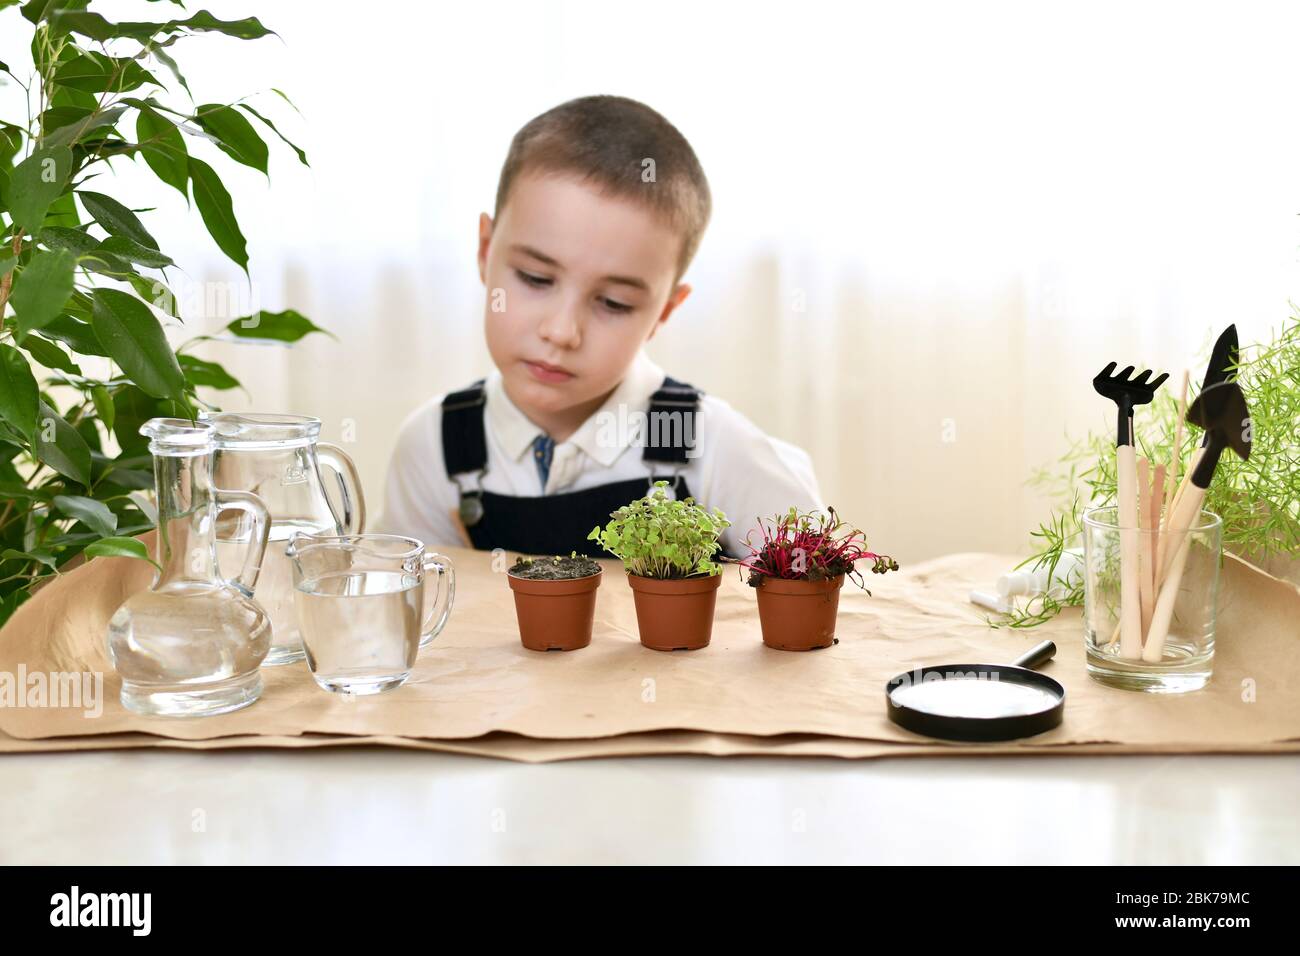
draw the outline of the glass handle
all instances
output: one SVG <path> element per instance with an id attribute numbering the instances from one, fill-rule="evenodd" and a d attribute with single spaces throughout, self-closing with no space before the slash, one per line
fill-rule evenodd
<path id="1" fill-rule="evenodd" d="M 427 575 L 431 571 L 437 571 L 437 592 L 435 600 L 427 615 L 421 630 L 421 645 L 426 644 L 439 634 L 446 624 L 454 602 L 455 592 L 455 572 L 451 559 L 441 554 L 433 553 L 424 555 L 422 565 L 426 575 L 425 592 L 427 599 L 428 579 Z"/>
<path id="2" fill-rule="evenodd" d="M 214 497 L 217 513 L 224 510 L 237 510 L 246 513 L 252 522 L 252 530 L 240 573 L 235 577 L 225 579 L 252 597 L 268 543 L 270 527 L 270 513 L 262 499 L 252 492 L 215 490 Z"/>
<path id="3" fill-rule="evenodd" d="M 336 473 L 339 486 L 343 513 L 341 517 L 335 514 L 342 534 L 359 534 L 364 531 L 366 515 L 364 497 L 359 474 L 353 461 L 339 446 L 330 443 L 318 442 L 317 447 L 318 459 Z"/>

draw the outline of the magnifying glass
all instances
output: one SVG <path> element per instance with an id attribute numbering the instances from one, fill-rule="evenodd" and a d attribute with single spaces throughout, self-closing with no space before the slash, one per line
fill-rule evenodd
<path id="1" fill-rule="evenodd" d="M 886 685 L 887 713 L 893 722 L 913 732 L 935 738 L 966 741 L 1010 740 L 1038 734 L 1058 726 L 1062 720 L 1066 690 L 1055 680 L 1033 670 L 1053 658 L 1057 648 L 1052 641 L 1044 641 L 1010 664 L 948 664 L 923 667 L 894 676 Z"/>

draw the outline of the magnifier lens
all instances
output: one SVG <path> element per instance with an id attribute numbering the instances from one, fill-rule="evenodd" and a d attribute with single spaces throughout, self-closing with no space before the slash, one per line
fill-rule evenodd
<path id="1" fill-rule="evenodd" d="M 1019 716 L 1038 713 L 1055 706 L 1058 700 L 1057 696 L 1044 688 L 1025 684 L 972 678 L 950 678 L 942 680 L 927 681 L 895 688 L 891 693 L 895 704 L 938 716 L 951 717 L 991 718 Z"/>

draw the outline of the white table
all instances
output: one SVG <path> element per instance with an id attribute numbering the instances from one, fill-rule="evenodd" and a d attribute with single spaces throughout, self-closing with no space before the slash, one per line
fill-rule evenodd
<path id="1" fill-rule="evenodd" d="M 499 760 L 371 748 L 343 748 L 312 752 L 227 752 L 128 751 L 0 756 L 0 864 L 453 863 L 860 863 L 1300 864 L 1300 756 L 901 758 L 851 762 L 829 759 L 669 757 L 603 759 L 532 766 Z"/>

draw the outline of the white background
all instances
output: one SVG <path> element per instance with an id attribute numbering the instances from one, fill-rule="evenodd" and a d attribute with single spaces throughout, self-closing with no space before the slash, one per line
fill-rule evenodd
<path id="1" fill-rule="evenodd" d="M 157 206 L 145 221 L 193 282 L 233 281 L 248 306 L 300 309 L 339 338 L 315 337 L 292 349 L 211 345 L 201 353 L 227 362 L 249 389 L 222 397 L 227 406 L 312 413 L 325 419 L 327 438 L 348 437 L 376 509 L 388 454 L 402 417 L 431 394 L 467 383 L 490 369 L 482 337 L 483 292 L 473 266 L 478 212 L 491 209 L 500 164 L 512 133 L 533 115 L 569 97 L 604 91 L 640 98 L 662 112 L 692 140 L 714 188 L 715 218 L 688 278 L 696 290 L 649 352 L 672 373 L 726 398 L 769 430 L 810 450 L 827 499 L 868 531 L 873 546 L 908 561 L 956 550 L 1021 550 L 1045 509 L 1023 480 L 1065 448 L 1065 433 L 1114 425 L 1089 379 L 1110 359 L 1201 376 L 1203 349 L 1230 320 L 1249 343 L 1286 319 L 1296 282 L 1300 129 L 1295 119 L 1297 11 L 1280 4 L 786 3 L 319 3 L 212 1 L 204 6 L 226 19 L 255 14 L 283 37 L 247 42 L 200 36 L 173 47 L 199 103 L 245 96 L 308 150 L 310 171 L 273 143 L 270 181 L 186 141 L 223 174 L 250 246 L 253 286 L 211 244 L 179 195 L 119 165 L 120 183 L 101 186 L 136 207 Z M 17 70 L 25 61 L 16 10 L 0 13 L 0 57 Z M 169 15 L 167 4 L 97 3 L 111 20 Z M 194 330 L 210 330 L 225 317 L 190 313 Z M 304 116 L 267 91 L 285 89 Z"/>

